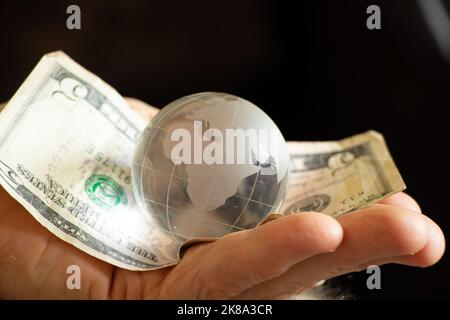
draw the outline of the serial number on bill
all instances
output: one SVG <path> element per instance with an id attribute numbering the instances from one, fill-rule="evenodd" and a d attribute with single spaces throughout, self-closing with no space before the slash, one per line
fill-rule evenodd
<path id="1" fill-rule="evenodd" d="M 221 308 L 209 306 L 190 306 L 187 304 L 182 305 L 184 306 L 179 306 L 177 312 L 178 315 L 195 315 L 202 316 L 206 318 L 213 314 L 228 315 L 272 315 L 272 305 L 268 304 L 223 304 L 219 307 Z"/>

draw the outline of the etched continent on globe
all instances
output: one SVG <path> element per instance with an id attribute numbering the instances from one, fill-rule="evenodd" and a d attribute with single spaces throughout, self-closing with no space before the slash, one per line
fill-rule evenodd
<path id="1" fill-rule="evenodd" d="M 231 232 L 252 228 L 262 221 L 268 214 L 278 209 L 286 192 L 289 166 L 289 156 L 284 138 L 272 120 L 260 109 L 248 101 L 229 94 L 208 92 L 186 96 L 171 103 L 158 113 L 140 137 L 134 156 L 132 171 L 134 193 L 141 209 L 156 217 L 162 229 L 174 235 L 187 239 L 203 237 L 219 237 Z"/>

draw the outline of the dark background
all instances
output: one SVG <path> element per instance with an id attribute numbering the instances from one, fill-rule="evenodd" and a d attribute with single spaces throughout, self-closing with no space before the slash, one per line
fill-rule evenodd
<path id="1" fill-rule="evenodd" d="M 0 100 L 5 101 L 11 97 L 44 53 L 60 49 L 113 86 L 123 95 L 136 97 L 160 107 L 183 95 L 204 91 L 223 91 L 241 96 L 255 103 L 272 117 L 288 140 L 333 140 L 371 129 L 382 131 L 408 187 L 407 192 L 416 198 L 424 211 L 440 224 L 447 236 L 450 223 L 447 203 L 450 199 L 448 191 L 448 117 L 450 82 L 450 67 L 440 53 L 415 0 L 379 1 L 348 0 L 332 1 L 202 1 L 15 1 L 0 1 Z M 450 298 L 449 260 L 446 254 L 440 263 L 428 269 L 391 265 L 382 268 L 382 289 L 369 291 L 366 287 L 367 274 L 363 272 L 338 278 L 334 283 L 348 288 L 358 298 Z M 81 7 L 82 30 L 69 31 L 66 27 L 66 7 L 74 3 Z M 382 30 L 366 29 L 366 9 L 372 3 L 381 7 Z"/>

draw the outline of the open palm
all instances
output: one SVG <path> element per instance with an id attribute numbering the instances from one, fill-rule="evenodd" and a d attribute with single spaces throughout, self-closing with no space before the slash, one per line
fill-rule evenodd
<path id="1" fill-rule="evenodd" d="M 422 267 L 431 265 L 438 261 L 444 252 L 445 240 L 439 227 L 422 213 L 414 200 L 403 193 L 392 196 L 375 205 L 334 219 L 319 213 L 302 213 L 281 218 L 251 230 L 230 234 L 214 242 L 195 245 L 188 250 L 178 265 L 153 271 L 139 272 L 121 269 L 99 260 L 62 241 L 43 227 L 18 203 L 0 187 L 0 298 L 71 298 L 94 299 L 114 298 L 149 299 L 205 298 L 214 299 L 241 298 L 284 298 L 302 292 L 324 279 L 359 270 L 373 264 L 397 263 Z M 81 290 L 71 290 L 66 287 L 67 269 L 71 265 L 79 265 L 81 272 Z M 133 109 L 145 116 L 151 116 L 155 111 L 134 100 L 128 100 Z"/>

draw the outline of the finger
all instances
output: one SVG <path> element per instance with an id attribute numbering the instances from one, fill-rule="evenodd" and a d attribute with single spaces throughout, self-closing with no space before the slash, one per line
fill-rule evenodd
<path id="1" fill-rule="evenodd" d="M 148 104 L 140 100 L 134 98 L 126 97 L 125 100 L 129 105 L 136 113 L 147 121 L 149 121 L 158 113 L 159 109 Z"/>
<path id="2" fill-rule="evenodd" d="M 380 204 L 346 215 L 337 218 L 344 231 L 344 238 L 340 246 L 335 252 L 316 256 L 295 265 L 289 271 L 277 278 L 261 284 L 237 297 L 243 299 L 252 298 L 263 299 L 284 298 L 308 288 L 319 281 L 350 272 L 357 271 L 366 267 L 367 263 L 389 257 L 411 255 L 422 250 L 428 242 L 428 226 L 424 215 L 399 207 Z"/>
<path id="3" fill-rule="evenodd" d="M 235 296 L 242 292 L 246 289 L 285 273 L 290 267 L 303 260 L 320 253 L 329 252 L 336 249 L 342 240 L 342 229 L 335 219 L 319 213 L 304 213 L 281 218 L 268 223 L 251 230 L 230 234 L 213 243 L 188 250 L 178 266 L 174 268 L 164 283 L 162 297 L 189 299 L 205 298 L 210 299 L 223 299 Z M 183 275 L 178 277 L 172 275 Z"/>
<path id="4" fill-rule="evenodd" d="M 378 202 L 380 204 L 392 205 L 401 207 L 414 211 L 418 212 L 422 212 L 420 207 L 416 201 L 410 196 L 404 192 L 400 192 L 390 196 Z"/>
<path id="5" fill-rule="evenodd" d="M 416 254 L 390 258 L 380 261 L 374 261 L 373 264 L 383 264 L 395 262 L 395 263 L 421 267 L 427 267 L 439 262 L 445 251 L 445 238 L 443 232 L 437 224 L 429 218 L 425 217 L 427 221 L 429 238 L 427 245 L 420 251 Z M 413 198 L 402 192 L 381 200 L 379 203 L 395 205 L 413 210 L 411 211 L 421 212 L 421 208 Z"/>
<path id="6" fill-rule="evenodd" d="M 445 251 L 445 238 L 443 233 L 439 226 L 433 221 L 429 218 L 425 216 L 426 223 L 427 225 L 428 241 L 424 248 L 418 252 L 412 255 L 407 255 L 399 256 L 378 261 L 374 261 L 373 265 L 374 264 L 379 264 L 394 263 L 407 265 L 411 266 L 422 267 L 427 267 L 433 265 L 439 261 L 442 257 Z"/>
<path id="7" fill-rule="evenodd" d="M 369 265 L 377 265 L 379 266 L 392 263 L 405 265 L 419 267 L 428 267 L 437 263 L 442 257 L 445 251 L 445 239 L 442 231 L 437 224 L 430 219 L 426 217 L 427 223 L 427 231 L 429 236 L 428 241 L 424 248 L 412 255 L 408 255 L 389 257 L 378 259 L 363 263 L 358 270 L 365 270 Z"/>

